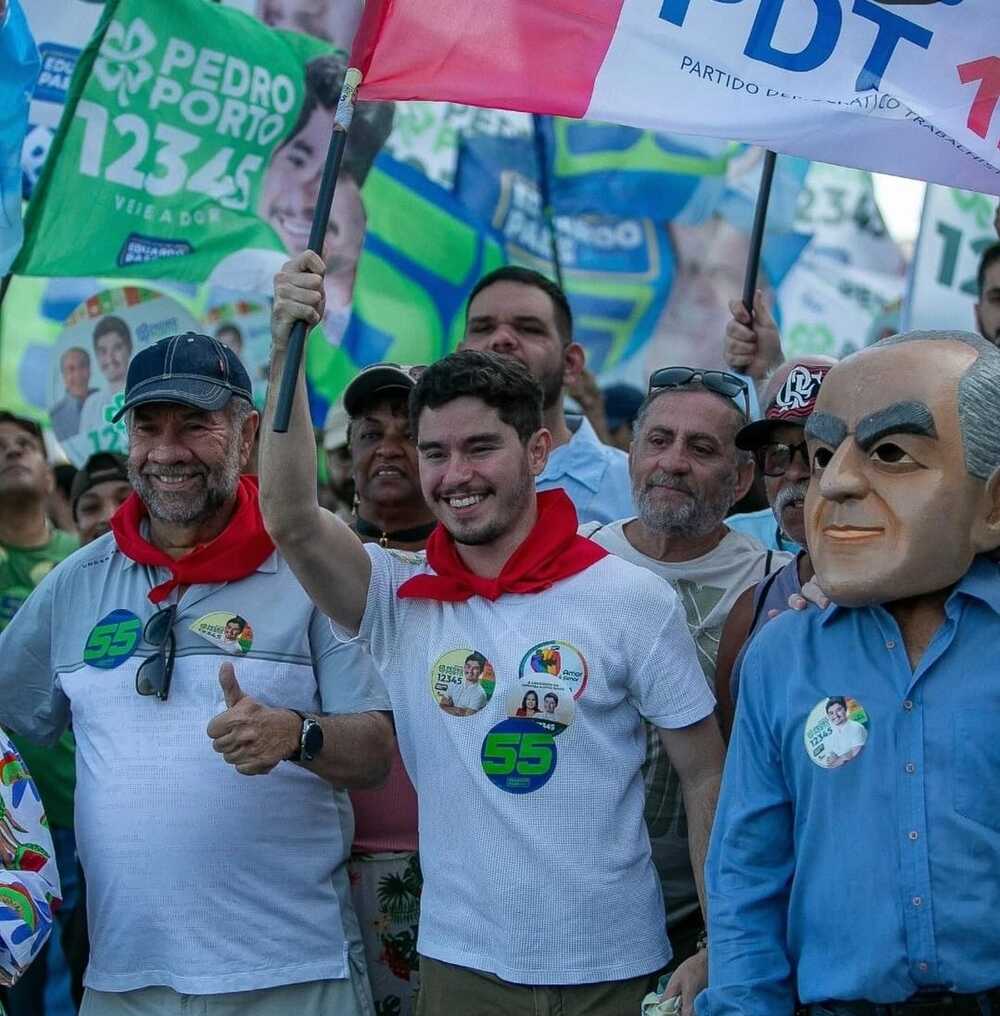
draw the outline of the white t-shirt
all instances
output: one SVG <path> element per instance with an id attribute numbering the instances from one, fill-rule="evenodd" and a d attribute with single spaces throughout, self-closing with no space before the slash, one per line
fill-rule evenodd
<path id="1" fill-rule="evenodd" d="M 615 554 L 643 568 L 670 584 L 680 597 L 706 680 L 714 689 L 714 674 L 722 629 L 736 599 L 747 588 L 764 578 L 769 564 L 772 571 L 782 567 L 793 555 L 777 552 L 770 552 L 753 537 L 730 530 L 716 547 L 704 555 L 687 561 L 663 562 L 636 551 L 625 535 L 624 527 L 632 519 L 625 519 L 602 526 L 587 523 L 579 531 Z M 647 759 L 644 771 L 647 799 L 645 814 L 655 863 L 660 876 L 670 925 L 687 917 L 699 908 L 696 884 L 690 862 L 686 822 L 680 785 L 655 731 L 649 730 L 647 738 Z"/>
<path id="2" fill-rule="evenodd" d="M 640 770 L 646 753 L 643 717 L 663 728 L 685 727 L 710 715 L 715 702 L 700 671 L 678 599 L 668 585 L 613 555 L 535 595 L 503 595 L 495 602 L 479 597 L 456 603 L 396 597 L 398 586 L 415 574 L 432 570 L 422 558 L 367 545 L 373 572 L 360 630 L 386 683 L 394 713 L 401 754 L 419 797 L 419 831 L 424 882 L 418 950 L 431 958 L 489 972 L 519 984 L 572 984 L 625 979 L 657 970 L 670 959 L 661 894 L 642 817 L 644 796 Z M 434 682 L 456 673 L 472 651 L 487 658 L 482 685 L 490 701 L 472 716 L 453 716 L 438 706 Z M 574 702 L 567 727 L 553 736 L 534 720 L 513 718 L 527 690 L 542 694 L 557 687 L 561 702 Z"/>
<path id="3" fill-rule="evenodd" d="M 866 743 L 867 731 L 863 725 L 854 720 L 848 719 L 841 725 L 832 724 L 832 732 L 823 740 L 824 754 L 841 756 Z"/>
<path id="4" fill-rule="evenodd" d="M 479 710 L 487 702 L 487 695 L 479 683 L 473 684 L 463 681 L 451 695 L 453 706 L 462 709 Z"/>

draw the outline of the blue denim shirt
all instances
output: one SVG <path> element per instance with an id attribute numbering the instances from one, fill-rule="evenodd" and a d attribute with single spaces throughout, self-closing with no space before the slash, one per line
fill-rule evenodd
<path id="1" fill-rule="evenodd" d="M 562 487 L 573 502 L 581 523 L 594 521 L 605 523 L 635 516 L 628 466 L 628 457 L 622 450 L 601 443 L 590 423 L 585 417 L 567 415 L 567 423 L 573 435 L 570 441 L 552 452 L 542 474 L 537 478 L 536 486 L 539 491 Z"/>
<path id="2" fill-rule="evenodd" d="M 833 999 L 894 1003 L 926 988 L 973 994 L 1000 985 L 1000 687 L 996 648 L 1000 635 L 1000 568 L 979 558 L 948 597 L 945 618 L 915 670 L 910 666 L 899 627 L 884 607 L 789 611 L 767 624 L 755 637 L 743 663 L 741 692 L 706 869 L 709 912 L 710 986 L 697 1000 L 697 1016 L 790 1016 L 796 992 L 804 1003 Z M 845 696 L 853 729 L 844 728 L 845 744 L 862 726 L 866 732 L 859 752 L 842 766 L 825 767 L 832 726 L 824 716 L 829 696 Z"/>

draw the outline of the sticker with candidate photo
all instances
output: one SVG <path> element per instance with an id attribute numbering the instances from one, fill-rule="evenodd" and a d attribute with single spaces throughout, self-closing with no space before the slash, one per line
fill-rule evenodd
<path id="1" fill-rule="evenodd" d="M 519 669 L 519 677 L 522 682 L 529 682 L 540 677 L 557 679 L 569 689 L 574 699 L 579 699 L 586 686 L 588 678 L 588 670 L 586 661 L 582 653 L 575 647 L 565 641 L 553 640 L 534 645 L 523 657 Z"/>
<path id="2" fill-rule="evenodd" d="M 507 692 L 505 703 L 507 715 L 512 718 L 535 720 L 544 730 L 555 736 L 563 732 L 573 721 L 575 710 L 575 702 L 571 691 L 559 679 L 538 677 L 538 679 L 524 679 Z"/>
<path id="3" fill-rule="evenodd" d="M 481 764 L 485 774 L 492 783 L 503 791 L 514 794 L 526 794 L 536 791 L 546 784 L 554 773 L 557 762 L 557 751 L 554 737 L 534 720 L 518 718 L 509 718 L 495 725 L 484 738 L 481 750 Z"/>
<path id="4" fill-rule="evenodd" d="M 432 695 L 442 710 L 453 716 L 468 716 L 479 712 L 490 700 L 494 692 L 496 681 L 494 668 L 484 654 L 469 648 L 452 649 L 440 656 L 431 669 L 430 678 Z"/>
<path id="5" fill-rule="evenodd" d="M 200 618 L 190 625 L 190 630 L 224 651 L 234 654 L 243 654 L 250 650 L 253 640 L 253 629 L 245 617 L 236 612 L 224 611 L 215 611 Z"/>
<path id="6" fill-rule="evenodd" d="M 805 748 L 811 760 L 818 766 L 825 769 L 837 769 L 854 760 L 862 751 L 869 737 L 870 720 L 863 706 L 855 699 L 849 696 L 836 695 L 822 698 L 811 711 L 806 722 L 804 733 Z"/>

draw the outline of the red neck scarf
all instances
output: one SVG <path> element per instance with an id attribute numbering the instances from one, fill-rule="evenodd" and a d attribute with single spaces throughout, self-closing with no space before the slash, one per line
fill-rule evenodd
<path id="1" fill-rule="evenodd" d="M 197 546 L 179 559 L 174 559 L 141 536 L 140 525 L 148 510 L 135 491 L 124 501 L 111 519 L 110 525 L 119 549 L 132 560 L 141 565 L 162 566 L 171 572 L 171 578 L 152 589 L 148 595 L 149 600 L 155 604 L 162 602 L 176 586 L 224 582 L 241 579 L 254 572 L 273 552 L 274 546 L 265 529 L 258 503 L 258 486 L 256 477 L 242 475 L 240 479 L 235 510 L 224 531 L 209 543 Z"/>
<path id="2" fill-rule="evenodd" d="M 577 534 L 578 521 L 574 505 L 562 489 L 555 489 L 537 495 L 538 517 L 532 531 L 508 560 L 497 578 L 484 578 L 470 571 L 458 554 L 453 538 L 440 523 L 430 536 L 427 546 L 427 560 L 436 573 L 417 575 L 403 583 L 396 592 L 400 598 L 420 598 L 451 602 L 465 601 L 476 595 L 494 601 L 505 593 L 528 594 L 543 591 L 558 581 L 581 572 L 606 556 L 608 552 L 603 547 Z"/>

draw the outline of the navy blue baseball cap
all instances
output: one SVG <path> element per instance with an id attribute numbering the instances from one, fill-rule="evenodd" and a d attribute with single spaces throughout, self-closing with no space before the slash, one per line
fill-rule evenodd
<path id="1" fill-rule="evenodd" d="M 221 410 L 233 397 L 240 397 L 253 404 L 252 386 L 248 373 L 236 354 L 214 338 L 194 332 L 165 337 L 135 354 L 128 367 L 124 404 L 112 419 L 115 423 L 129 410 L 139 405 L 154 402 L 178 403 L 209 411 Z"/>

